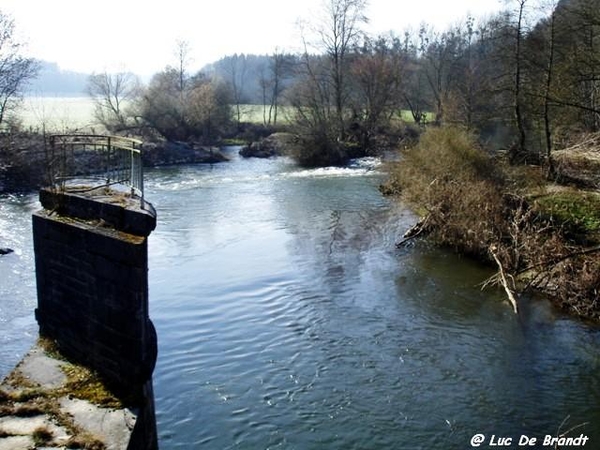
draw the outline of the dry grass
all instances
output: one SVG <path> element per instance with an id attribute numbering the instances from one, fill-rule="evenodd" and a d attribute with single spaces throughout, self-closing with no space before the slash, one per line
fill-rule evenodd
<path id="1" fill-rule="evenodd" d="M 66 449 L 73 449 L 96 450 L 105 450 L 106 448 L 104 443 L 93 436 L 88 434 L 88 435 L 81 434 L 77 436 L 70 438 L 66 444 Z"/>
<path id="2" fill-rule="evenodd" d="M 108 408 L 122 408 L 123 404 L 115 395 L 106 388 L 105 384 L 96 373 L 82 366 L 73 364 L 66 364 L 61 367 L 63 371 L 67 376 L 67 382 L 63 390 L 73 397 L 88 401 L 93 404 Z"/>
<path id="3" fill-rule="evenodd" d="M 51 431 L 46 427 L 40 427 L 33 431 L 32 437 L 36 447 L 41 447 L 46 445 L 50 443 L 53 439 L 53 435 Z"/>
<path id="4" fill-rule="evenodd" d="M 553 153 L 553 157 L 555 168 L 555 177 L 559 182 L 571 184 L 582 187 L 592 188 L 596 188 L 600 187 L 600 133 L 592 133 L 576 136 L 566 147 Z"/>

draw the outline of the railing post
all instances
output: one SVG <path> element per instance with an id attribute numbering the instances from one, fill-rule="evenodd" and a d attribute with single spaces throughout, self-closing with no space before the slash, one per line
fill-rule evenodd
<path id="1" fill-rule="evenodd" d="M 110 177 L 111 177 L 110 173 L 111 167 L 111 151 L 112 153 L 111 144 L 111 140 L 110 135 L 107 139 L 107 185 L 110 185 Z"/>
<path id="2" fill-rule="evenodd" d="M 141 209 L 144 209 L 145 205 L 144 194 L 144 179 L 143 168 L 141 148 L 137 155 L 138 159 L 138 169 L 139 175 L 138 173 L 139 181 L 139 188 L 141 196 Z"/>
<path id="3" fill-rule="evenodd" d="M 134 161 L 134 152 L 130 150 L 130 175 L 131 193 L 131 197 L 133 198 L 135 190 L 134 185 L 135 174 Z"/>

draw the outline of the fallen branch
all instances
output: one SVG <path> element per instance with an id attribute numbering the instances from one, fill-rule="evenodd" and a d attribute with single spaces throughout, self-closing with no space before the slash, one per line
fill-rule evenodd
<path id="1" fill-rule="evenodd" d="M 424 233 L 431 231 L 428 223 L 432 215 L 429 215 L 424 218 L 422 218 L 414 225 L 404 233 L 403 238 L 400 242 L 396 243 L 396 247 L 399 248 L 401 247 L 411 240 L 414 239 Z"/>
<path id="2" fill-rule="evenodd" d="M 492 256 L 497 264 L 499 271 L 498 276 L 499 274 L 498 280 L 502 285 L 513 308 L 515 314 L 518 314 L 518 304 L 516 296 L 514 289 L 509 286 L 506 274 L 500 261 L 495 251 L 495 246 L 490 246 L 489 251 Z M 513 284 L 514 286 L 514 279 Z"/>

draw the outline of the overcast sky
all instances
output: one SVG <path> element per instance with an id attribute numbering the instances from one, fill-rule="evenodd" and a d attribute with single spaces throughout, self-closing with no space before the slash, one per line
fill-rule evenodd
<path id="1" fill-rule="evenodd" d="M 141 75 L 150 75 L 176 62 L 175 54 L 176 42 L 181 39 L 190 42 L 191 70 L 196 70 L 227 55 L 238 53 L 270 54 L 275 50 L 299 51 L 300 41 L 297 23 L 299 18 L 309 19 L 318 15 L 323 0 L 114 0 L 0 0 L 0 10 L 11 15 L 15 21 L 19 38 L 27 43 L 27 55 L 58 63 L 62 69 L 89 72 L 129 70 Z M 369 31 L 373 33 L 396 32 L 399 36 L 408 26 L 416 30 L 423 21 L 444 29 L 446 24 L 456 22 L 470 13 L 477 17 L 499 10 L 502 5 L 501 0 L 370 0 L 366 14 L 370 20 Z"/>

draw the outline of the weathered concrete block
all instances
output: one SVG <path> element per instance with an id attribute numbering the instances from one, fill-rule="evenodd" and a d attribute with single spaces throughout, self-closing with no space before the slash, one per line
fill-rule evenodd
<path id="1" fill-rule="evenodd" d="M 42 205 L 45 209 L 55 211 L 59 214 L 84 220 L 101 220 L 118 230 L 141 236 L 148 236 L 156 227 L 156 217 L 152 211 L 141 209 L 139 199 L 131 199 L 125 194 L 110 190 L 99 196 L 99 191 L 93 191 L 89 193 L 79 192 L 56 192 L 50 189 L 41 189 L 39 197 Z"/>
<path id="2" fill-rule="evenodd" d="M 38 298 L 36 317 L 40 326 L 40 333 L 55 340 L 64 354 L 93 368 L 115 387 L 127 390 L 128 385 L 144 383 L 151 375 L 156 357 L 156 335 L 148 314 L 148 301 L 147 236 L 155 226 L 156 217 L 148 217 L 148 211 L 132 210 L 102 200 L 69 194 L 58 194 L 43 189 L 39 195 L 45 207 L 54 211 L 44 210 L 33 214 L 33 226 Z M 140 234 L 130 234 L 133 229 Z"/>
<path id="3" fill-rule="evenodd" d="M 43 189 L 39 196 L 45 209 L 32 215 L 38 298 L 36 313 L 41 335 L 53 339 L 64 355 L 95 370 L 117 393 L 139 396 L 142 403 L 138 412 L 139 416 L 129 442 L 128 449 L 156 449 L 157 445 L 151 377 L 157 357 L 157 341 L 156 332 L 148 314 L 148 298 L 147 237 L 156 225 L 156 217 L 148 211 L 143 211 L 120 198 L 100 198 L 74 194 L 59 194 Z"/>

